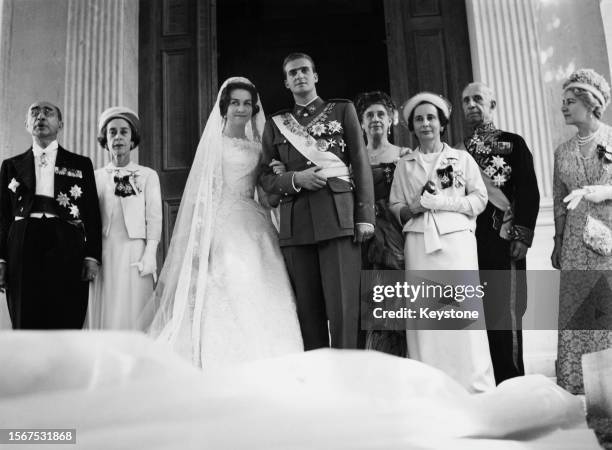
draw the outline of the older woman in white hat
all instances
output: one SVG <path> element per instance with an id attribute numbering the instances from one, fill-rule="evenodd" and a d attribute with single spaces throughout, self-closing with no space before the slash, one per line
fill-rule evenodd
<path id="1" fill-rule="evenodd" d="M 390 207 L 402 224 L 405 238 L 405 263 L 407 271 L 420 270 L 436 271 L 441 270 L 478 270 L 477 248 L 474 234 L 477 216 L 485 209 L 487 202 L 487 192 L 477 164 L 467 152 L 452 148 L 440 140 L 449 122 L 452 105 L 444 98 L 431 92 L 422 92 L 409 99 L 401 109 L 402 117 L 409 130 L 414 133 L 419 143 L 414 152 L 403 157 L 398 164 L 390 195 Z M 495 386 L 483 316 L 475 327 L 479 329 L 451 331 L 423 330 L 407 330 L 408 356 L 442 369 L 471 391 L 480 392 Z M 477 274 L 471 271 L 470 275 L 477 283 Z"/>
<path id="2" fill-rule="evenodd" d="M 152 295 L 157 274 L 156 253 L 162 230 L 162 214 L 160 185 L 158 175 L 154 170 L 131 162 L 131 151 L 138 146 L 140 139 L 140 124 L 136 113 L 124 107 L 112 107 L 102 112 L 98 124 L 98 141 L 101 147 L 108 152 L 110 163 L 95 172 L 102 219 L 102 262 L 100 274 L 90 288 L 89 328 L 114 329 L 138 329 L 139 317 L 148 299 Z"/>
<path id="3" fill-rule="evenodd" d="M 554 267 L 562 270 L 560 296 L 557 371 L 557 381 L 562 387 L 575 394 L 584 393 L 581 355 L 587 353 L 594 352 L 612 347 L 612 315 L 599 312 L 609 311 L 610 299 L 607 285 L 612 285 L 612 151 L 612 127 L 601 122 L 602 115 L 610 101 L 610 88 L 604 77 L 590 69 L 579 69 L 570 75 L 563 85 L 563 95 L 561 111 L 567 124 L 577 127 L 576 134 L 557 148 L 554 155 L 553 193 L 555 226 L 554 249 L 551 259 Z"/>

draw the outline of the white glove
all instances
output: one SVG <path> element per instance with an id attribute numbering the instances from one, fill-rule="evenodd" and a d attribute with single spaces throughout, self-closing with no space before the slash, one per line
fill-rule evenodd
<path id="1" fill-rule="evenodd" d="M 429 210 L 441 210 L 444 203 L 443 200 L 444 200 L 443 196 L 439 194 L 432 194 L 426 190 L 421 196 L 420 201 L 421 206 Z"/>
<path id="2" fill-rule="evenodd" d="M 575 189 L 563 199 L 563 202 L 568 203 L 566 209 L 571 210 L 575 209 L 586 193 L 586 189 Z"/>
<path id="3" fill-rule="evenodd" d="M 140 273 L 140 276 L 143 277 L 148 275 L 152 275 L 154 282 L 157 282 L 157 262 L 156 255 L 158 243 L 160 241 L 154 240 L 147 240 L 146 246 L 140 261 L 130 265 L 137 267 Z"/>
<path id="4" fill-rule="evenodd" d="M 456 212 L 468 215 L 473 215 L 473 211 L 469 200 L 465 197 L 448 197 L 441 194 L 432 194 L 426 191 L 422 194 L 420 202 L 423 207 L 430 210 L 440 210 Z"/>
<path id="5" fill-rule="evenodd" d="M 585 193 L 584 198 L 586 200 L 593 203 L 600 203 L 600 202 L 612 199 L 612 186 L 608 185 L 592 185 L 590 186 L 584 186 Z"/>

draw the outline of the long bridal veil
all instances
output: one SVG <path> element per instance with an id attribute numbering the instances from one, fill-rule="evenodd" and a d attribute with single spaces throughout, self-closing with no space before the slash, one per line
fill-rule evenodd
<path id="1" fill-rule="evenodd" d="M 209 258 L 213 236 L 215 216 L 223 191 L 222 152 L 222 134 L 225 123 L 219 108 L 221 94 L 228 83 L 237 82 L 252 84 L 248 79 L 241 77 L 233 77 L 226 80 L 221 87 L 199 143 L 187 181 L 176 220 L 170 246 L 153 297 L 145 309 L 141 322 L 144 328 L 150 323 L 148 331 L 151 336 L 169 344 L 178 353 L 188 358 L 197 366 L 202 366 L 201 345 L 201 319 L 207 287 Z M 248 122 L 246 132 L 249 139 L 260 140 L 265 122 L 265 117 L 259 100 L 259 112 Z"/>

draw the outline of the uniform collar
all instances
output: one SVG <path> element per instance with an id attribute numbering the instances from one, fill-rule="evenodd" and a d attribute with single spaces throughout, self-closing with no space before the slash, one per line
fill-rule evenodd
<path id="1" fill-rule="evenodd" d="M 299 117 L 297 118 L 309 117 L 315 114 L 325 102 L 321 98 L 317 96 L 312 100 L 305 105 L 300 105 L 296 103 L 294 107 L 293 112 L 294 116 Z"/>
<path id="2" fill-rule="evenodd" d="M 492 122 L 487 122 L 480 124 L 474 128 L 474 134 L 476 134 L 480 135 L 492 132 L 496 130 L 496 128 L 493 122 L 491 121 Z"/>

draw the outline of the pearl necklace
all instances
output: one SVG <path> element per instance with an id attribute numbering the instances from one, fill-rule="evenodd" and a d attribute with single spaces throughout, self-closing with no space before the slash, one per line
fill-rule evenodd
<path id="1" fill-rule="evenodd" d="M 600 128 L 597 129 L 597 130 L 590 134 L 584 137 L 580 136 L 578 132 L 576 136 L 577 136 L 578 144 L 580 147 L 584 146 L 591 142 L 598 134 Z"/>

